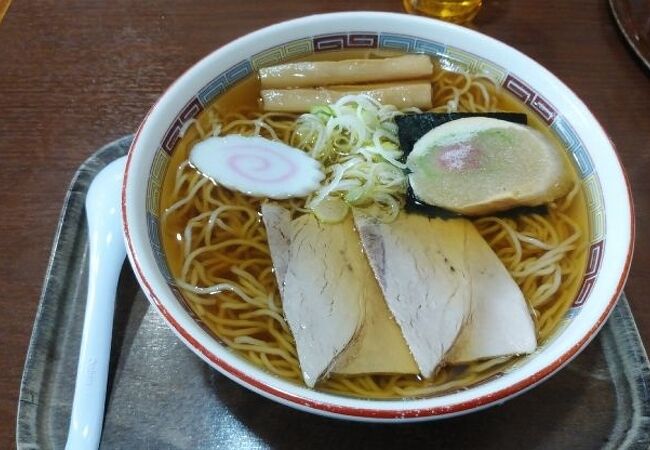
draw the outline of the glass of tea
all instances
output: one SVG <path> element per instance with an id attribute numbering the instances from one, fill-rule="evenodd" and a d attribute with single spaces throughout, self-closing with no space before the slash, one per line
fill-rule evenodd
<path id="1" fill-rule="evenodd" d="M 410 13 L 423 15 L 455 23 L 464 23 L 472 20 L 478 12 L 482 4 L 482 0 L 403 0 L 403 4 L 406 11 Z"/>

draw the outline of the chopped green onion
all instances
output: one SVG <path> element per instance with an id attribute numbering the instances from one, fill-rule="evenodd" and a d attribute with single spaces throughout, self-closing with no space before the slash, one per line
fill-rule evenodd
<path id="1" fill-rule="evenodd" d="M 400 161 L 403 155 L 399 145 L 395 117 L 402 114 L 394 106 L 382 105 L 367 95 L 349 95 L 328 106 L 319 106 L 312 108 L 311 112 L 300 117 L 292 138 L 292 145 L 307 151 L 310 155 L 322 163 L 326 175 L 319 188 L 307 200 L 306 205 L 320 218 L 328 222 L 344 220 L 350 206 L 360 207 L 384 221 L 394 221 L 403 203 L 406 186 L 405 165 Z"/>

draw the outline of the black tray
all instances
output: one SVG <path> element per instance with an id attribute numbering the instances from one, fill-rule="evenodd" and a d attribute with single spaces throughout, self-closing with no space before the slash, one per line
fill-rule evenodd
<path id="1" fill-rule="evenodd" d="M 101 449 L 133 449 L 390 448 L 480 448 L 484 449 L 533 448 L 539 449 L 650 448 L 649 364 L 626 299 L 622 297 L 603 330 L 588 348 L 556 376 L 529 392 L 502 405 L 465 416 L 441 421 L 399 425 L 354 423 L 314 416 L 274 403 L 243 388 L 219 374 L 190 352 L 171 332 L 140 291 L 129 266 L 125 265 L 118 290 L 106 415 Z M 83 205 L 89 183 L 98 170 L 127 151 L 131 138 L 127 136 L 102 148 L 81 166 L 71 185 L 63 207 L 23 373 L 18 412 L 17 443 L 19 449 L 63 449 L 67 433 L 85 303 L 87 268 L 87 236 Z"/>

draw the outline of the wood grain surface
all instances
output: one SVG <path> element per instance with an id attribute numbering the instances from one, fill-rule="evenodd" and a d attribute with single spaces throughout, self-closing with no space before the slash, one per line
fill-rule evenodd
<path id="1" fill-rule="evenodd" d="M 330 1 L 320 0 L 285 0 L 273 2 L 163 0 L 159 1 L 115 0 L 108 2 L 96 0 L 14 0 L 0 26 L 0 245 L 0 448 L 15 447 L 14 429 L 20 378 L 43 279 L 64 194 L 77 167 L 98 147 L 135 129 L 157 96 L 185 69 L 212 50 L 245 33 L 276 22 L 313 13 L 349 10 L 401 11 L 401 0 Z M 618 32 L 605 0 L 487 0 L 473 27 L 524 52 L 552 71 L 581 97 L 609 133 L 626 168 L 634 191 L 637 222 L 636 252 L 626 291 L 646 345 L 650 340 L 650 302 L 645 298 L 650 272 L 650 78 Z"/>

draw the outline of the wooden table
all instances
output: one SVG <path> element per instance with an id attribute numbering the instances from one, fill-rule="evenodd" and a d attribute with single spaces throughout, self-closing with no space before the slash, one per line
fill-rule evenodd
<path id="1" fill-rule="evenodd" d="M 32 2 L 15 0 L 0 27 L 0 206 L 3 218 L 0 227 L 0 448 L 14 447 L 15 419 L 22 368 L 53 236 L 66 189 L 75 169 L 99 146 L 125 134 L 133 132 L 151 104 L 172 81 L 199 58 L 236 37 L 263 26 L 312 13 L 348 10 L 401 11 L 401 0 L 331 1 L 288 0 L 273 2 L 163 0 L 155 2 L 132 0 L 97 1 L 67 0 Z M 635 197 L 637 220 L 636 254 L 626 289 L 646 344 L 650 343 L 650 305 L 645 296 L 650 272 L 650 79 L 617 30 L 605 0 L 489 0 L 473 26 L 481 31 L 516 47 L 550 69 L 583 99 L 609 133 L 622 158 L 631 181 Z"/>

